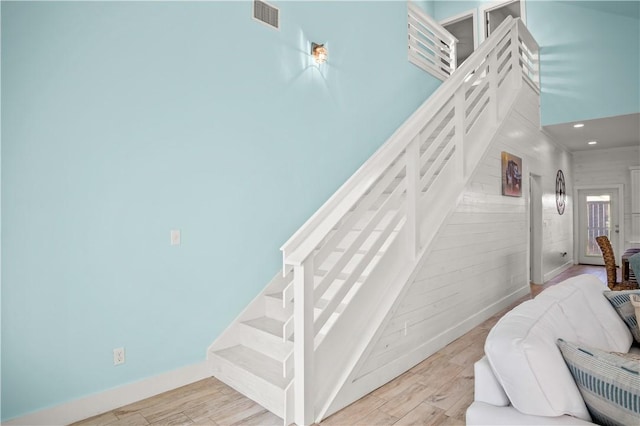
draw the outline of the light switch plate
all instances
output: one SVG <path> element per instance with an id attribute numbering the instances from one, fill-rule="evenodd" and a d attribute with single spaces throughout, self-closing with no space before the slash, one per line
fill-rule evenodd
<path id="1" fill-rule="evenodd" d="M 180 245 L 181 243 L 181 234 L 180 230 L 171 230 L 170 233 L 170 243 L 172 246 L 175 245 Z"/>

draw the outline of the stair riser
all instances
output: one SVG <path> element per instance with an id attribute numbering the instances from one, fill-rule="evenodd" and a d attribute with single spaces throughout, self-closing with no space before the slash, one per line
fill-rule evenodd
<path id="1" fill-rule="evenodd" d="M 238 343 L 270 357 L 281 362 L 290 354 L 293 349 L 293 342 L 283 342 L 282 338 L 250 326 L 246 324 L 240 323 L 238 330 Z"/>
<path id="2" fill-rule="evenodd" d="M 280 321 L 285 322 L 292 316 L 293 310 L 293 304 L 289 303 L 286 309 L 282 307 L 283 303 L 282 299 L 266 296 L 265 299 L 265 316 L 276 319 Z"/>
<path id="3" fill-rule="evenodd" d="M 210 353 L 209 360 L 212 375 L 221 381 L 254 401 L 273 413 L 282 418 L 284 417 L 284 390 L 252 374 L 233 364 L 227 360 L 214 354 Z"/>

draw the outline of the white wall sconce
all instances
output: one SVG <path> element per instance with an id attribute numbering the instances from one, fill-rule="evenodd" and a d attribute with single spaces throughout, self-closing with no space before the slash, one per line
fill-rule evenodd
<path id="1" fill-rule="evenodd" d="M 319 44 L 312 42 L 311 47 L 311 54 L 317 64 L 321 64 L 326 62 L 328 57 L 328 51 L 324 44 Z"/>

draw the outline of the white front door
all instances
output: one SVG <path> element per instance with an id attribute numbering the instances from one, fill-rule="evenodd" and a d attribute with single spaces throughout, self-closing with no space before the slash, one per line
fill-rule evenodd
<path id="1" fill-rule="evenodd" d="M 604 265 L 604 263 L 600 249 L 595 239 L 597 236 L 606 235 L 611 242 L 616 257 L 620 255 L 617 251 L 619 238 L 618 207 L 618 189 L 583 189 L 578 191 L 578 226 L 579 232 L 578 239 L 578 260 L 580 264 Z"/>

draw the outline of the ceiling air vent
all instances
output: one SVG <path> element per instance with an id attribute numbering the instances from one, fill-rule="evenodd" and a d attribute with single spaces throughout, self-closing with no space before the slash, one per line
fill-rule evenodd
<path id="1" fill-rule="evenodd" d="M 258 0 L 254 0 L 253 15 L 255 19 L 264 23 L 274 28 L 279 29 L 279 10 L 265 2 Z"/>

